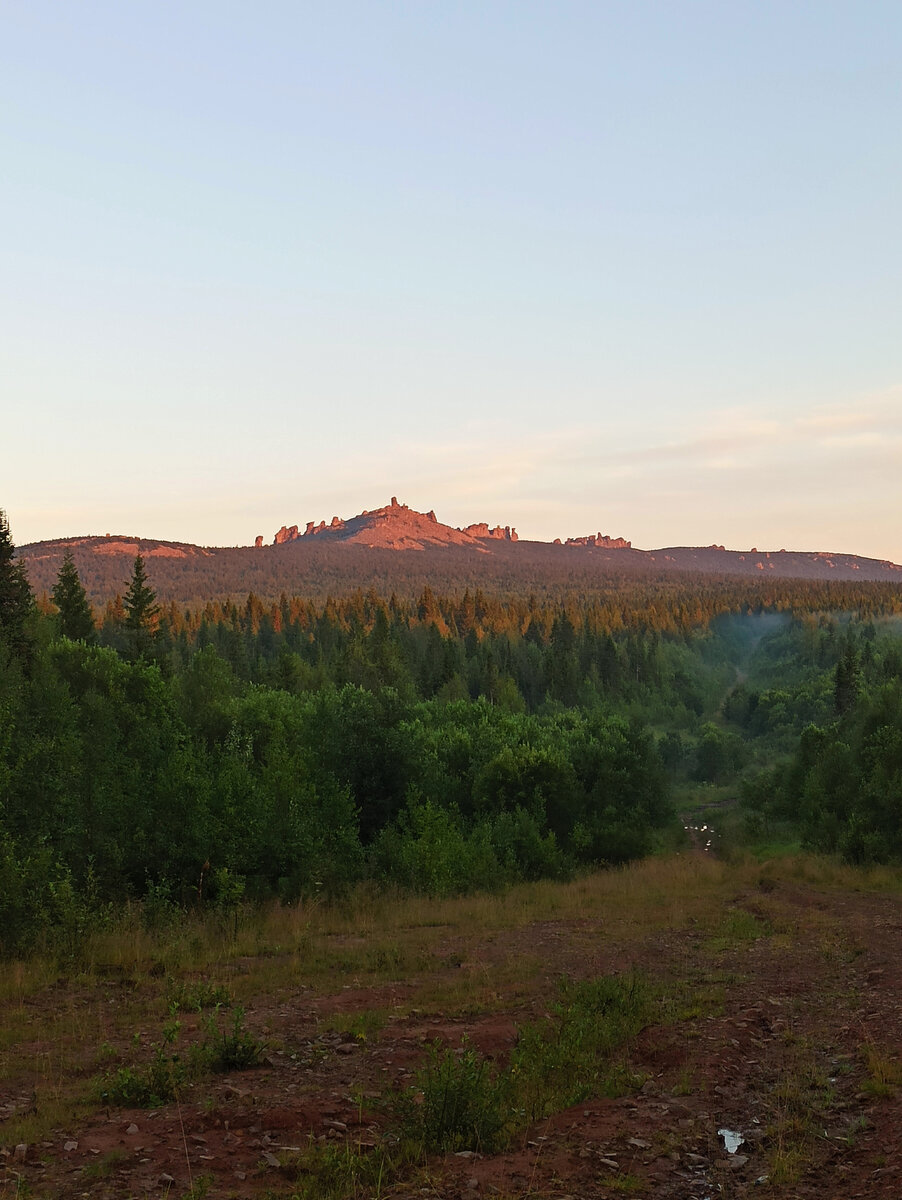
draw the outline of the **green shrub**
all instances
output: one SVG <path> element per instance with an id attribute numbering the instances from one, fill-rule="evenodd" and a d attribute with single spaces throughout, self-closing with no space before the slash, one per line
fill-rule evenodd
<path id="1" fill-rule="evenodd" d="M 102 1080 L 99 1091 L 101 1101 L 113 1106 L 131 1108 L 158 1108 L 174 1099 L 187 1077 L 186 1067 L 177 1054 L 169 1054 L 163 1045 L 158 1045 L 150 1063 L 145 1068 L 123 1067 Z"/>
<path id="2" fill-rule="evenodd" d="M 245 1010 L 238 1006 L 233 1011 L 231 1025 L 220 1028 L 218 1021 L 219 1012 L 218 1007 L 203 1022 L 207 1037 L 197 1053 L 198 1063 L 207 1069 L 217 1073 L 248 1069 L 260 1064 L 265 1045 L 244 1027 Z"/>
<path id="3" fill-rule="evenodd" d="M 510 1071 L 516 1085 L 516 1102 L 529 1122 L 592 1097 L 622 1094 L 641 1082 L 623 1061 L 615 1061 L 615 1052 L 631 1041 L 651 1018 L 652 998 L 649 987 L 638 975 L 602 977 L 596 980 L 563 984 L 563 1001 L 554 1007 L 552 1018 L 523 1027 L 511 1059 Z"/>
<path id="4" fill-rule="evenodd" d="M 403 1155 L 381 1146 L 371 1149 L 346 1142 L 318 1143 L 311 1137 L 309 1144 L 291 1158 L 282 1156 L 282 1173 L 293 1178 L 292 1200 L 339 1200 L 371 1194 L 381 1196 L 383 1187 L 396 1175 L 403 1162 Z"/>
<path id="5" fill-rule="evenodd" d="M 176 902 L 172 884 L 165 878 L 154 880 L 147 878 L 141 909 L 141 917 L 144 928 L 150 932 L 158 932 L 168 930 L 184 919 L 184 909 Z"/>
<path id="6" fill-rule="evenodd" d="M 448 1152 L 469 1149 L 490 1152 L 503 1146 L 515 1129 L 593 1097 L 620 1095 L 641 1085 L 644 1078 L 633 1073 L 626 1058 L 618 1054 L 653 1017 L 653 997 L 647 982 L 634 974 L 563 984 L 563 997 L 548 1019 L 523 1026 L 507 1067 L 499 1070 L 468 1043 L 455 1051 L 432 1045 L 426 1066 L 419 1072 L 414 1086 L 392 1096 L 387 1105 L 400 1136 L 416 1142 L 428 1151 Z"/>
<path id="7" fill-rule="evenodd" d="M 125 1066 L 101 1079 L 98 1090 L 101 1101 L 114 1106 L 156 1108 L 175 1099 L 180 1088 L 193 1079 L 210 1071 L 218 1073 L 246 1069 L 260 1064 L 264 1045 L 244 1028 L 244 1009 L 235 1008 L 230 1025 L 219 1028 L 218 1007 L 203 1022 L 207 1036 L 204 1041 L 189 1048 L 185 1058 L 177 1051 L 170 1051 L 166 1048 L 176 1043 L 182 1027 L 179 1021 L 170 1022 L 164 1029 L 164 1041 L 156 1046 L 150 1063 L 144 1067 Z"/>
<path id="8" fill-rule="evenodd" d="M 63 957 L 72 958 L 77 955 L 87 933 L 98 928 L 108 919 L 109 909 L 97 902 L 92 871 L 88 869 L 85 885 L 80 891 L 75 885 L 68 869 L 55 860 L 49 848 L 40 844 L 27 852 L 9 836 L 0 832 L 0 959 L 31 954 L 40 942 L 50 945 Z"/>
<path id="9" fill-rule="evenodd" d="M 492 1152 L 504 1143 L 510 1117 L 508 1075 L 503 1072 L 495 1072 L 477 1050 L 465 1044 L 460 1050 L 441 1049 L 440 1043 L 430 1047 L 428 1063 L 417 1075 L 415 1086 L 392 1097 L 390 1107 L 401 1136 L 420 1143 L 426 1151 L 453 1152 L 467 1149 Z"/>

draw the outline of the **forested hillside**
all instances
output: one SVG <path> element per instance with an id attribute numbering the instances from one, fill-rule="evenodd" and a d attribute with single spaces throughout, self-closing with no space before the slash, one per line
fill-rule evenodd
<path id="1" fill-rule="evenodd" d="M 416 599 L 359 588 L 321 599 L 298 596 L 185 606 L 161 603 L 156 591 L 157 562 L 134 558 L 118 598 L 93 610 L 71 557 L 63 562 L 50 593 L 36 603 L 4 518 L 0 535 L 0 928 L 4 952 L 21 951 L 50 931 L 93 920 L 105 906 L 140 897 L 149 905 L 234 904 L 241 898 L 338 893 L 364 878 L 440 895 L 625 862 L 683 838 L 677 812 L 702 800 L 743 800 L 750 830 L 792 829 L 809 843 L 862 861 L 898 856 L 902 804 L 900 588 L 888 583 L 627 578 L 596 588 L 547 581 L 543 594 L 424 587 Z"/>
<path id="2" fill-rule="evenodd" d="M 722 546 L 674 547 L 646 552 L 597 534 L 557 544 L 494 537 L 485 525 L 486 536 L 452 530 L 402 506 L 388 507 L 371 543 L 345 539 L 346 528 L 325 528 L 272 545 L 208 548 L 184 543 L 118 536 L 69 538 L 26 545 L 20 552 L 36 595 L 49 594 L 65 556 L 70 553 L 92 603 L 103 606 L 125 587 L 132 560 L 139 553 L 153 568 L 156 593 L 163 601 L 198 607 L 209 601 L 240 602 L 251 592 L 267 603 L 296 594 L 317 602 L 358 589 L 414 600 L 428 586 L 439 593 L 460 594 L 467 588 L 510 598 L 534 595 L 554 599 L 568 591 L 579 594 L 607 589 L 618 591 L 636 586 L 706 588 L 723 580 L 744 581 L 753 603 L 773 604 L 775 581 L 817 584 L 883 582 L 896 589 L 902 584 L 902 567 L 887 561 L 823 552 L 728 550 Z M 409 519 L 416 518 L 415 529 L 446 530 L 449 541 L 412 540 Z"/>

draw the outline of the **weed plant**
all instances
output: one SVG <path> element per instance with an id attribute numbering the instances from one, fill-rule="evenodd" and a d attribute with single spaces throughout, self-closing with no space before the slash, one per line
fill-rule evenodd
<path id="1" fill-rule="evenodd" d="M 770 1093 L 768 1103 L 769 1119 L 765 1129 L 771 1180 L 774 1185 L 795 1185 L 814 1158 L 814 1148 L 822 1136 L 825 1123 L 835 1100 L 835 1093 L 814 1048 L 805 1041 L 789 1041 L 787 1045 L 783 1068 Z"/>
<path id="2" fill-rule="evenodd" d="M 455 1152 L 468 1149 L 491 1153 L 504 1144 L 511 1122 L 512 1075 L 509 1071 L 497 1072 L 477 1050 L 465 1043 L 460 1050 L 441 1049 L 437 1043 L 431 1047 L 426 1065 L 418 1074 L 416 1087 L 401 1093 L 391 1101 L 396 1125 L 402 1140 L 412 1140 L 431 1152 Z"/>
<path id="3" fill-rule="evenodd" d="M 633 1039 L 654 1013 L 654 998 L 648 984 L 637 975 L 563 984 L 562 999 L 549 1019 L 524 1026 L 506 1069 L 498 1069 L 468 1043 L 457 1051 L 434 1046 L 413 1087 L 392 1096 L 387 1103 L 400 1138 L 415 1141 L 427 1151 L 445 1152 L 469 1149 L 490 1153 L 504 1145 L 518 1128 L 591 1097 L 619 1095 L 641 1085 L 643 1077 L 635 1075 L 618 1052 Z"/>
<path id="4" fill-rule="evenodd" d="M 207 1009 L 231 1007 L 232 997 L 227 987 L 204 980 L 186 981 L 171 985 L 168 996 L 170 1012 L 184 1011 L 201 1012 Z"/>
<path id="5" fill-rule="evenodd" d="M 528 1123 L 566 1108 L 592 1096 L 616 1096 L 641 1085 L 644 1079 L 631 1073 L 627 1062 L 615 1058 L 616 1052 L 633 1040 L 652 1016 L 655 1001 L 647 982 L 638 975 L 602 977 L 596 980 L 564 983 L 562 1001 L 555 1006 L 551 1019 L 524 1027 L 511 1058 L 510 1072 L 516 1084 L 517 1104 Z"/>
<path id="6" fill-rule="evenodd" d="M 157 1108 L 175 1099 L 182 1087 L 209 1072 L 220 1073 L 248 1069 L 260 1063 L 265 1045 L 244 1027 L 244 1009 L 234 1008 L 230 1025 L 220 1028 L 218 1008 L 202 1022 L 207 1037 L 200 1043 L 190 1046 L 186 1055 L 172 1048 L 177 1041 L 181 1026 L 179 1022 L 172 1022 L 164 1029 L 164 1041 L 155 1046 L 150 1062 L 143 1067 L 124 1066 L 102 1078 L 97 1090 L 101 1101 L 116 1107 Z"/>
<path id="7" fill-rule="evenodd" d="M 354 1013 L 339 1013 L 331 1015 L 325 1023 L 325 1028 L 334 1032 L 351 1035 L 358 1043 L 365 1043 L 375 1039 L 384 1027 L 388 1018 L 387 1009 L 373 1009 Z"/>
<path id="8" fill-rule="evenodd" d="M 102 1102 L 116 1107 L 135 1108 L 158 1108 L 173 1100 L 188 1077 L 186 1065 L 177 1055 L 167 1051 L 165 1044 L 160 1044 L 155 1048 L 151 1062 L 142 1068 L 129 1066 L 121 1067 L 114 1073 L 103 1078 L 99 1087 L 99 1097 Z"/>
<path id="9" fill-rule="evenodd" d="M 382 1196 L 384 1187 L 391 1183 L 407 1160 L 403 1151 L 398 1147 L 390 1149 L 382 1145 L 374 1148 L 350 1143 L 318 1143 L 312 1137 L 309 1145 L 292 1157 L 283 1161 L 282 1172 L 293 1179 L 291 1200 L 342 1200 L 365 1195 L 377 1198 Z"/>
<path id="10" fill-rule="evenodd" d="M 260 1064 L 265 1045 L 244 1027 L 244 1008 L 237 1007 L 233 1011 L 231 1025 L 220 1028 L 218 1020 L 218 1007 L 203 1023 L 207 1037 L 200 1049 L 200 1062 L 208 1069 L 217 1073 L 245 1070 Z"/>
<path id="11" fill-rule="evenodd" d="M 902 1082 L 902 1067 L 897 1060 L 888 1055 L 869 1039 L 861 1048 L 861 1053 L 868 1075 L 862 1086 L 862 1091 L 877 1098 L 893 1097 Z"/>

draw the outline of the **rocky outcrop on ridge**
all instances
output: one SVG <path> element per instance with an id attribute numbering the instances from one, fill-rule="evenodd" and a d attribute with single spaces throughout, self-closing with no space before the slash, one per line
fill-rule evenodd
<path id="1" fill-rule="evenodd" d="M 487 523 L 477 523 L 462 529 L 445 525 L 438 521 L 434 511 L 421 513 L 401 503 L 393 496 L 389 504 L 375 510 L 365 510 L 356 517 L 345 519 L 334 516 L 329 523 L 308 521 L 302 533 L 297 525 L 284 526 L 275 534 L 273 544 L 279 545 L 303 539 L 315 538 L 327 541 L 338 541 L 377 548 L 408 549 L 455 545 L 481 549 L 480 543 L 485 540 L 518 541 L 517 531 L 509 526 L 490 527 Z"/>
<path id="2" fill-rule="evenodd" d="M 490 528 L 487 523 L 477 523 L 464 527 L 461 531 L 474 537 L 517 542 L 518 538 L 517 532 L 509 526 L 498 526 Z"/>
<path id="3" fill-rule="evenodd" d="M 631 549 L 631 542 L 621 537 L 612 538 L 599 532 L 596 534 L 566 539 L 565 545 L 574 546 L 598 547 L 608 549 Z"/>

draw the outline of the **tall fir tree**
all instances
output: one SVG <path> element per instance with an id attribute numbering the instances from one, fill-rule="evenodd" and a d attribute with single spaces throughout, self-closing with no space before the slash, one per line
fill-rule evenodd
<path id="1" fill-rule="evenodd" d="M 834 674 L 834 707 L 838 716 L 842 717 L 854 709 L 861 691 L 862 677 L 858 655 L 854 646 L 850 641 L 845 647 L 837 663 Z"/>
<path id="2" fill-rule="evenodd" d="M 93 643 L 96 639 L 96 630 L 93 615 L 72 557 L 71 551 L 67 551 L 52 592 L 52 600 L 59 610 L 58 625 L 61 634 L 73 640 Z"/>
<path id="3" fill-rule="evenodd" d="M 146 652 L 152 643 L 154 624 L 160 610 L 156 602 L 156 596 L 149 584 L 142 556 L 138 554 L 135 559 L 132 578 L 123 599 L 123 606 L 125 613 L 124 626 L 131 636 L 132 646 L 139 656 Z"/>
<path id="4" fill-rule="evenodd" d="M 18 653 L 25 654 L 30 644 L 26 623 L 34 607 L 34 598 L 22 563 L 15 560 L 15 548 L 5 510 L 0 509 L 0 638 L 9 648 Z"/>

